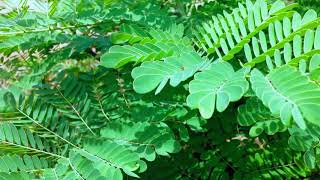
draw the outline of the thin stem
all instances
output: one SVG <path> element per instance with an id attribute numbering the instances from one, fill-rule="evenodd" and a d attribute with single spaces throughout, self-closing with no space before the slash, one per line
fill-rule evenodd
<path id="1" fill-rule="evenodd" d="M 267 168 L 254 171 L 248 172 L 246 173 L 252 173 L 264 171 L 275 169 L 276 169 L 289 166 L 296 164 L 297 163 L 292 163 L 284 165 L 283 165 Z"/>
<path id="2" fill-rule="evenodd" d="M 93 157 L 97 158 L 97 159 L 106 163 L 112 166 L 120 169 L 124 168 L 120 166 L 119 166 L 116 164 L 112 163 L 112 162 L 105 159 L 103 159 L 100 157 L 89 152 L 84 149 L 82 149 L 78 151 L 81 151 L 86 154 Z"/>
<path id="3" fill-rule="evenodd" d="M 17 108 L 18 111 L 32 121 L 39 126 L 52 134 L 65 142 L 72 146 L 77 148 L 77 146 L 72 143 L 59 135 L 47 128 L 42 125 L 28 115 L 23 112 L 19 109 Z"/>
<path id="4" fill-rule="evenodd" d="M 155 148 L 155 144 L 151 144 L 143 143 L 132 141 L 126 139 L 114 138 L 104 138 L 102 139 L 107 139 L 113 141 L 124 141 L 130 144 L 134 144 L 144 146 L 151 146 Z"/>
<path id="5" fill-rule="evenodd" d="M 110 121 L 110 119 L 107 115 L 104 110 L 99 96 L 98 95 L 97 99 L 99 103 L 100 108 L 103 114 L 108 121 Z"/>
<path id="6" fill-rule="evenodd" d="M 5 141 L 1 141 L 1 143 L 6 144 L 13 146 L 14 146 L 26 149 L 33 151 L 37 151 L 36 152 L 45 154 L 56 157 L 61 158 L 66 158 L 66 157 L 58 155 L 59 154 L 56 154 L 48 152 L 33 148 L 25 146 L 19 145 L 20 144 L 16 144 L 9 142 Z"/>
<path id="7" fill-rule="evenodd" d="M 127 100 L 125 96 L 125 94 L 122 94 L 123 97 L 127 107 L 130 108 L 130 105 Z"/>
<path id="8" fill-rule="evenodd" d="M 62 93 L 58 88 L 59 95 L 60 94 L 65 101 L 66 101 L 76 114 L 79 118 L 84 124 L 91 133 L 96 136 L 96 135 L 84 120 L 80 114 L 75 108 L 72 104 Z"/>
<path id="9" fill-rule="evenodd" d="M 217 151 L 217 155 L 221 157 L 220 158 L 231 168 L 235 173 L 236 171 L 232 165 L 223 158 L 223 156 L 221 156 Z"/>
<path id="10" fill-rule="evenodd" d="M 70 166 L 77 175 L 83 180 L 85 179 L 79 174 L 79 173 L 73 165 L 70 160 L 69 158 L 68 161 Z"/>
<path id="11" fill-rule="evenodd" d="M 187 16 L 191 16 L 192 12 L 193 9 L 195 5 L 195 1 L 192 1 L 191 5 L 190 6 L 189 10 L 187 14 Z"/>

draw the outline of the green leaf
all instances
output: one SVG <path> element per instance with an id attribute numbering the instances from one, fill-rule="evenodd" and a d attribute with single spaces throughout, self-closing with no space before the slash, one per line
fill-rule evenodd
<path id="1" fill-rule="evenodd" d="M 275 46 L 276 44 L 276 36 L 274 30 L 274 26 L 271 22 L 271 24 L 269 24 L 268 31 L 269 35 L 269 39 L 271 46 Z"/>
<path id="2" fill-rule="evenodd" d="M 302 17 L 301 25 L 304 25 L 317 19 L 317 14 L 315 10 L 311 9 L 309 9 L 304 15 L 303 19 Z"/>
<path id="3" fill-rule="evenodd" d="M 244 94 L 248 89 L 248 83 L 244 77 L 247 72 L 247 69 L 242 69 L 236 72 L 235 72 L 230 64 L 224 62 L 220 62 L 211 65 L 211 67 L 204 71 L 196 74 L 194 80 L 191 81 L 189 85 L 189 90 L 190 94 L 187 98 L 187 104 L 192 108 L 199 108 L 201 116 L 207 119 L 211 117 L 213 113 L 216 108 L 220 112 L 224 111 L 228 104 L 235 101 L 239 100 Z"/>
<path id="4" fill-rule="evenodd" d="M 252 137 L 256 137 L 260 135 L 263 131 L 263 123 L 257 123 L 257 124 L 250 128 L 249 135 Z"/>
<path id="5" fill-rule="evenodd" d="M 178 57 L 173 57 L 167 58 L 163 61 L 155 62 L 145 62 L 139 67 L 134 68 L 131 74 L 134 80 L 133 85 L 134 90 L 139 93 L 147 93 L 153 90 L 158 86 L 156 94 L 160 92 L 169 79 L 170 81 L 170 85 L 174 87 L 178 86 L 182 82 L 193 76 L 193 74 L 202 69 L 206 67 L 210 61 L 204 60 L 196 53 L 186 53 Z"/>
<path id="6" fill-rule="evenodd" d="M 8 92 L 4 94 L 4 97 L 3 97 L 6 104 L 12 106 L 12 107 L 16 107 L 16 102 L 15 98 L 13 94 L 9 92 Z"/>
<path id="7" fill-rule="evenodd" d="M 250 44 L 245 44 L 244 46 L 244 50 L 246 58 L 247 61 L 250 62 L 252 61 L 252 56 L 251 49 L 249 45 Z"/>
<path id="8" fill-rule="evenodd" d="M 277 1 L 273 3 L 269 11 L 269 15 L 270 15 L 285 7 L 285 3 L 281 0 L 277 0 Z"/>
<path id="9" fill-rule="evenodd" d="M 296 35 L 293 40 L 293 51 L 294 57 L 297 57 L 301 55 L 302 49 L 302 39 L 300 35 Z"/>
<path id="10" fill-rule="evenodd" d="M 291 31 L 291 26 L 292 28 L 291 22 L 289 18 L 285 17 L 283 20 L 283 32 L 285 37 L 288 37 L 290 35 Z"/>
<path id="11" fill-rule="evenodd" d="M 282 61 L 280 51 L 279 50 L 275 50 L 274 55 L 275 63 L 277 67 L 280 67 L 282 65 Z"/>
<path id="12" fill-rule="evenodd" d="M 314 44 L 314 48 L 316 49 L 320 49 L 320 26 L 318 26 L 315 33 Z"/>
<path id="13" fill-rule="evenodd" d="M 305 33 L 304 42 L 303 49 L 304 53 L 306 53 L 312 50 L 314 42 L 314 32 L 315 31 L 309 30 Z"/>
<path id="14" fill-rule="evenodd" d="M 309 66 L 309 71 L 311 72 L 319 67 L 320 63 L 320 55 L 318 54 L 314 55 L 313 55 L 310 61 Z"/>
<path id="15" fill-rule="evenodd" d="M 276 21 L 275 24 L 275 30 L 277 39 L 279 42 L 283 40 L 283 30 L 282 25 L 280 21 Z"/>
<path id="16" fill-rule="evenodd" d="M 263 50 L 263 52 L 267 51 L 267 42 L 265 34 L 263 31 L 260 31 L 259 34 L 259 38 L 262 50 Z"/>
<path id="17" fill-rule="evenodd" d="M 284 47 L 284 59 L 286 63 L 287 64 L 292 58 L 292 48 L 290 43 L 286 43 Z"/>
<path id="18" fill-rule="evenodd" d="M 260 100 L 256 98 L 251 98 L 246 101 L 246 104 L 242 105 L 238 108 L 237 118 L 238 122 L 241 126 L 250 126 L 256 123 L 256 122 L 263 121 L 269 119 L 273 119 L 275 118 L 270 112 L 268 108 L 264 106 Z"/>
<path id="19" fill-rule="evenodd" d="M 138 44 L 131 46 L 127 45 L 121 46 L 116 45 L 111 47 L 108 52 L 101 56 L 101 65 L 110 68 L 118 68 L 130 62 L 135 62 L 135 63 L 153 60 L 160 60 L 163 58 L 169 57 L 175 55 L 179 55 L 183 52 L 189 52 L 193 50 L 186 44 L 180 41 L 180 43 L 165 42 L 161 42 L 151 43 L 149 42 L 142 45 Z"/>
<path id="20" fill-rule="evenodd" d="M 122 169 L 128 176 L 138 177 L 133 171 L 139 169 L 139 158 L 138 154 L 131 151 L 115 143 L 109 141 L 105 141 L 102 143 L 89 143 L 84 144 L 84 149 L 75 149 L 70 152 L 70 161 L 79 173 L 85 177 L 99 176 L 100 175 L 95 173 L 100 173 L 102 177 L 108 177 L 110 173 L 114 174 L 114 178 L 118 179 L 122 179 L 122 175 L 119 169 Z M 86 167 L 82 165 L 81 161 L 87 163 Z M 87 167 L 92 166 L 89 168 L 84 168 Z"/>
<path id="21" fill-rule="evenodd" d="M 304 59 L 301 59 L 299 63 L 299 71 L 302 73 L 306 73 L 307 63 Z"/>
<path id="22" fill-rule="evenodd" d="M 237 119 L 239 124 L 242 126 L 249 126 L 253 125 L 250 129 L 249 134 L 252 138 L 253 137 L 259 136 L 264 130 L 268 135 L 272 135 L 278 132 L 281 132 L 287 129 L 284 126 L 281 122 L 279 117 L 275 116 L 270 112 L 268 108 L 265 107 L 259 99 L 255 98 L 251 98 L 247 100 L 245 105 L 241 105 L 238 109 Z"/>
<path id="23" fill-rule="evenodd" d="M 249 10 L 248 13 L 248 28 L 250 32 L 253 32 L 255 28 L 254 20 L 253 11 L 253 10 Z"/>
<path id="24" fill-rule="evenodd" d="M 269 107 L 272 113 L 280 115 L 281 109 L 285 108 L 287 113 L 291 107 L 291 113 L 293 118 L 300 128 L 305 129 L 306 127 L 304 120 L 308 121 L 316 125 L 320 123 L 317 121 L 319 121 L 317 113 L 320 109 L 320 88 L 315 84 L 309 81 L 308 78 L 299 73 L 295 68 L 288 66 L 283 66 L 276 69 L 266 76 L 263 75 L 259 70 L 255 69 L 251 72 L 251 76 L 250 80 L 254 91 L 259 99 L 261 99 L 265 106 Z M 290 116 L 286 114 L 281 116 L 283 123 L 288 121 L 287 117 Z M 309 95 L 313 96 L 311 99 Z M 289 102 L 291 106 L 288 105 Z"/>
<path id="25" fill-rule="evenodd" d="M 292 109 L 292 116 L 297 125 L 302 129 L 306 129 L 306 125 L 302 115 L 300 111 L 297 106 L 294 106 Z"/>
<path id="26" fill-rule="evenodd" d="M 259 44 L 257 38 L 253 37 L 252 40 L 252 44 L 253 48 L 254 56 L 259 56 L 260 55 Z"/>
<path id="27" fill-rule="evenodd" d="M 293 150 L 300 151 L 306 151 L 312 147 L 313 141 L 312 137 L 309 135 L 294 135 L 290 136 L 290 137 L 288 141 L 289 147 L 293 149 Z"/>
<path id="28" fill-rule="evenodd" d="M 106 138 L 110 140 L 139 154 L 140 157 L 145 159 L 149 161 L 154 161 L 156 157 L 156 153 L 161 152 L 165 152 L 166 154 L 173 153 L 179 151 L 179 143 L 175 141 L 174 137 L 170 129 L 168 128 L 157 126 L 153 124 L 150 124 L 146 122 L 142 123 L 126 123 L 114 122 L 109 124 L 100 131 L 102 137 Z M 171 144 L 173 141 L 175 145 L 172 149 Z M 157 154 L 162 155 L 163 154 Z"/>
<path id="29" fill-rule="evenodd" d="M 292 19 L 292 27 L 293 31 L 295 31 L 301 27 L 302 19 L 301 15 L 299 13 L 295 12 Z"/>
<path id="30" fill-rule="evenodd" d="M 310 149 L 306 151 L 303 157 L 305 163 L 310 169 L 314 169 L 316 165 L 316 159 L 314 151 L 314 149 Z"/>

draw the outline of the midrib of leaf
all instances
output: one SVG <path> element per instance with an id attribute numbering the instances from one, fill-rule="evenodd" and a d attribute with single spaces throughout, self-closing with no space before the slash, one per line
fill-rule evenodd
<path id="1" fill-rule="evenodd" d="M 264 78 L 270 86 L 274 92 L 278 94 L 278 95 L 282 97 L 287 101 L 292 104 L 298 107 L 296 103 L 281 93 L 276 89 L 276 85 L 275 87 L 270 80 L 269 81 L 268 77 L 264 77 Z"/>
<path id="2" fill-rule="evenodd" d="M 246 173 L 252 173 L 266 171 L 270 170 L 277 169 L 284 167 L 289 167 L 296 164 L 297 163 L 288 163 L 290 164 L 281 165 L 267 168 L 263 169 L 256 170 L 254 171 L 249 171 Z"/>
<path id="3" fill-rule="evenodd" d="M 238 43 L 235 46 L 235 47 L 229 50 L 228 54 L 227 54 L 223 56 L 223 60 L 230 60 L 233 58 L 227 59 L 224 58 L 227 56 L 234 55 L 233 53 L 229 53 L 235 49 L 241 47 L 242 49 L 245 44 L 246 43 L 250 42 L 251 38 L 252 38 L 256 35 L 261 31 L 264 29 L 270 24 L 278 20 L 283 17 L 291 17 L 294 13 L 294 11 L 289 11 L 291 12 L 280 13 L 282 14 L 277 14 L 277 16 L 270 17 L 262 22 L 262 24 L 261 24 L 255 28 L 255 30 L 250 33 L 245 37 Z"/>
<path id="4" fill-rule="evenodd" d="M 84 149 L 79 149 L 76 151 L 80 151 L 98 160 L 108 164 L 113 167 L 115 167 L 119 169 L 125 169 L 125 168 L 118 165 L 108 160 L 102 158 L 96 155 L 89 152 Z"/>
<path id="5" fill-rule="evenodd" d="M 75 174 L 83 180 L 85 179 L 80 175 L 80 174 L 76 168 L 75 168 L 70 160 L 70 158 L 67 159 L 69 164 L 73 171 L 74 173 L 75 171 Z"/>
<path id="6" fill-rule="evenodd" d="M 126 142 L 130 144 L 135 144 L 143 146 L 145 145 L 148 146 L 156 147 L 155 146 L 154 144 L 144 143 L 136 141 L 131 141 L 127 139 L 117 138 L 104 138 L 112 141 L 122 141 Z M 157 137 L 157 138 L 160 137 L 161 135 L 155 137 Z M 156 138 L 151 139 L 153 140 L 156 139 Z"/>
<path id="7" fill-rule="evenodd" d="M 105 118 L 109 121 L 110 121 L 110 119 L 107 114 L 104 110 L 103 105 L 102 107 L 101 96 L 99 94 L 95 93 L 96 97 L 95 95 L 97 102 L 98 100 L 99 106 L 99 107 Z"/>
<path id="8" fill-rule="evenodd" d="M 234 48 L 230 49 L 228 53 L 228 54 L 227 54 L 223 56 L 223 60 L 231 60 L 229 59 L 225 59 L 225 57 L 230 55 L 232 53 L 229 53 L 231 51 L 238 47 L 240 44 L 241 46 L 240 47 L 243 47 L 245 43 L 249 42 L 251 38 L 255 36 L 257 34 L 262 30 L 268 26 L 269 24 L 274 22 L 280 18 L 285 17 L 291 17 L 294 13 L 294 11 L 292 11 L 284 12 L 286 11 L 294 8 L 298 5 L 295 3 L 292 4 L 270 15 L 269 16 L 268 18 L 262 21 L 260 25 L 255 28 L 255 30 L 248 34 L 246 37 L 242 38 L 242 36 L 240 36 L 242 40 L 238 43 L 236 44 Z M 218 36 L 218 42 L 214 44 L 212 48 L 208 48 L 207 52 L 211 50 L 212 49 L 214 53 L 215 48 L 219 48 L 221 44 L 220 41 L 221 38 L 225 38 L 226 37 L 226 33 L 221 34 L 223 35 Z M 247 18 L 246 18 L 242 20 L 245 24 L 247 22 Z M 232 31 L 230 27 L 228 32 L 232 34 Z M 240 25 L 236 24 L 236 28 L 238 28 L 238 26 Z M 201 42 L 205 42 L 203 39 Z"/>
<path id="9" fill-rule="evenodd" d="M 1 143 L 6 144 L 8 145 L 17 147 L 29 150 L 31 151 L 40 153 L 56 157 L 61 158 L 66 158 L 66 157 L 56 154 L 48 152 L 34 148 L 30 147 L 17 144 L 6 141 L 1 141 Z"/>
<path id="10" fill-rule="evenodd" d="M 290 60 L 289 63 L 290 65 L 294 65 L 294 66 L 298 65 L 298 64 L 301 59 L 309 57 L 315 54 L 319 54 L 320 53 L 320 49 L 314 49 L 306 53 L 302 54 L 301 55 Z"/>
<path id="11" fill-rule="evenodd" d="M 31 117 L 30 116 L 26 114 L 18 108 L 17 109 L 18 111 L 33 122 L 37 125 L 42 128 L 48 132 L 52 134 L 56 137 L 60 139 L 65 142 L 74 147 L 78 147 L 72 143 L 59 135 L 47 128 L 41 124 L 39 123 Z"/>
<path id="12" fill-rule="evenodd" d="M 88 125 L 77 110 L 75 108 L 69 100 L 64 96 L 60 90 L 59 88 L 58 91 L 60 95 L 67 103 L 72 109 L 83 123 L 90 132 L 95 136 L 96 136 L 96 135 Z"/>
<path id="13" fill-rule="evenodd" d="M 269 49 L 265 52 L 256 57 L 251 61 L 244 64 L 244 66 L 249 66 L 253 67 L 255 64 L 266 61 L 265 60 L 265 58 L 260 58 L 264 56 L 269 56 L 271 57 L 275 55 L 271 52 L 273 52 L 278 49 L 279 49 L 283 48 L 286 43 L 292 41 L 296 35 L 300 35 L 305 33 L 308 30 L 314 28 L 318 26 L 320 22 L 320 18 L 317 18 L 317 19 L 311 22 L 304 25 L 297 30 L 293 32 L 287 37 L 283 39 L 283 40 L 279 42 L 274 46 Z M 313 51 L 311 51 L 307 53 L 311 53 Z M 297 57 L 298 58 L 293 58 L 295 59 L 299 58 Z M 303 55 L 302 53 L 301 57 Z M 292 64 L 294 64 L 293 62 Z"/>

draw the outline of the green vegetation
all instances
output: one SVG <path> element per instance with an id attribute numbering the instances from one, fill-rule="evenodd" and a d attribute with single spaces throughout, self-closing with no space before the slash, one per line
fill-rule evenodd
<path id="1" fill-rule="evenodd" d="M 306 0 L 291 1 L 239 0 L 59 0 L 41 1 L 37 0 L 3 0 L 0 5 L 0 179 L 111 179 L 280 179 L 316 179 L 320 172 L 320 30 L 319 6 Z"/>

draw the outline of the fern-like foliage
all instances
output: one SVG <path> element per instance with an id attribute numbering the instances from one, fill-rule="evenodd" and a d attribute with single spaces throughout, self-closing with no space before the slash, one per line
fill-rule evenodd
<path id="1" fill-rule="evenodd" d="M 282 123 L 279 117 L 274 114 L 271 113 L 268 108 L 264 106 L 262 102 L 256 98 L 251 98 L 246 101 L 246 104 L 242 105 L 238 108 L 238 117 L 237 115 L 238 123 L 242 126 L 252 126 L 250 129 L 249 134 L 250 136 L 255 137 L 259 135 L 264 131 L 265 132 L 269 135 L 273 135 L 278 132 L 284 131 L 286 130 L 285 126 Z"/>
<path id="2" fill-rule="evenodd" d="M 171 57 L 167 58 L 162 62 L 148 62 L 144 63 L 139 67 L 135 68 L 132 72 L 132 76 L 134 79 L 133 86 L 135 91 L 139 93 L 146 93 L 156 88 L 157 87 L 155 94 L 158 94 L 164 87 L 170 79 L 170 85 L 174 87 L 179 85 L 181 82 L 186 80 L 192 76 L 198 71 L 204 69 L 211 62 L 202 59 L 198 54 L 194 53 L 185 53 L 178 57 Z"/>
<path id="3" fill-rule="evenodd" d="M 102 65 L 109 68 L 118 68 L 130 62 L 140 63 L 141 62 L 153 60 L 159 60 L 167 57 L 174 56 L 178 56 L 183 53 L 192 52 L 192 48 L 189 40 L 185 37 L 183 38 L 181 33 L 179 29 L 171 31 L 162 32 L 162 31 L 151 29 L 149 33 L 150 35 L 144 38 L 143 37 L 132 37 L 128 40 L 135 38 L 135 45 L 114 46 L 110 48 L 108 53 L 106 53 L 101 57 Z M 139 41 L 138 38 L 143 38 L 143 39 Z M 126 36 L 123 33 L 122 36 Z M 124 38 L 119 37 L 123 40 Z M 136 32 L 131 32 L 134 34 Z M 173 27 L 178 28 L 179 27 Z"/>
<path id="4" fill-rule="evenodd" d="M 317 101 L 320 98 L 316 96 L 318 96 L 320 92 L 318 86 L 308 81 L 307 77 L 302 75 L 292 67 L 284 66 L 273 71 L 266 77 L 257 70 L 253 70 L 251 74 L 251 81 L 255 92 L 257 96 L 263 101 L 265 105 L 269 107 L 272 113 L 280 115 L 282 123 L 288 126 L 290 125 L 291 117 L 298 126 L 303 129 L 306 129 L 306 124 L 304 118 L 311 123 L 318 124 L 317 119 L 317 112 L 319 108 Z"/>

